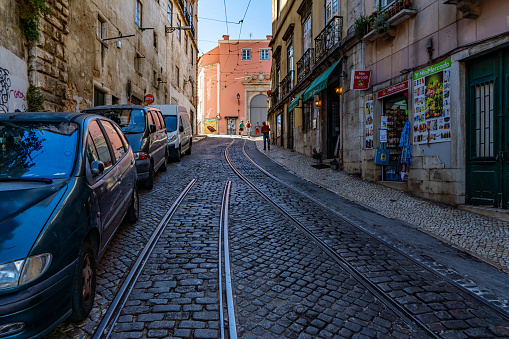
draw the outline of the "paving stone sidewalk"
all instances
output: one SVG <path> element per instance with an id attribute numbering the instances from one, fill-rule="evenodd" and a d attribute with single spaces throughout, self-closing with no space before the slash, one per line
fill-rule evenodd
<path id="1" fill-rule="evenodd" d="M 314 164 L 313 158 L 272 145 L 270 151 L 263 151 L 263 142 L 259 137 L 256 141 L 257 148 L 271 159 L 296 175 L 323 187 L 337 194 L 342 197 L 360 204 L 387 217 L 401 220 L 424 232 L 429 234 L 440 240 L 465 251 L 509 274 L 509 223 L 499 220 L 431 201 L 351 175 L 343 171 L 327 168 L 318 170 L 310 166 Z"/>

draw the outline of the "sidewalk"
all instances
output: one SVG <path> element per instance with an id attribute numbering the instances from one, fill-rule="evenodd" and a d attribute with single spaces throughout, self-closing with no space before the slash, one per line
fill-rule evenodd
<path id="1" fill-rule="evenodd" d="M 263 141 L 256 140 L 257 148 L 274 161 L 296 175 L 333 192 L 344 198 L 355 202 L 390 218 L 401 220 L 426 233 L 454 247 L 459 248 L 509 274 L 509 222 L 499 220 L 446 205 L 423 199 L 404 192 L 374 183 L 349 174 L 345 172 L 328 168 L 318 170 L 310 166 L 315 163 L 312 158 L 272 145 L 270 151 L 263 151 Z"/>

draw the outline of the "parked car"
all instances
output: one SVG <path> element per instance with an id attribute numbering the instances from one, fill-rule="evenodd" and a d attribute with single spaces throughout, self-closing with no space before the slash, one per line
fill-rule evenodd
<path id="1" fill-rule="evenodd" d="M 165 125 L 160 111 L 156 108 L 137 105 L 109 105 L 107 106 L 99 106 L 86 109 L 82 112 L 92 113 L 102 115 L 112 120 L 118 124 L 129 141 L 133 148 L 136 161 L 136 165 L 138 173 L 138 180 L 144 184 L 145 188 L 152 189 L 155 179 L 155 173 L 159 170 L 166 171 L 168 157 L 166 144 L 167 136 Z"/>
<path id="2" fill-rule="evenodd" d="M 93 307 L 96 282 L 96 265 L 123 219 L 132 222 L 138 220 L 139 206 L 136 166 L 132 149 L 116 124 L 101 116 L 78 113 L 7 113 L 0 116 L 0 336 L 11 338 L 42 337 L 67 318 L 76 321 L 85 319 Z"/>
<path id="3" fill-rule="evenodd" d="M 177 105 L 154 105 L 153 107 L 158 108 L 161 112 L 165 122 L 168 138 L 168 151 L 169 157 L 179 162 L 183 153 L 190 155 L 192 150 L 192 130 L 189 115 L 185 107 Z"/>

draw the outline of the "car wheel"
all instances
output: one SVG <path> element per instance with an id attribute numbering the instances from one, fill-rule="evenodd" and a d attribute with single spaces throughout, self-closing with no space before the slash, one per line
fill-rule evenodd
<path id="1" fill-rule="evenodd" d="M 187 155 L 191 155 L 192 149 L 192 142 L 190 141 L 188 150 L 186 152 Z"/>
<path id="2" fill-rule="evenodd" d="M 137 221 L 139 217 L 139 199 L 137 185 L 135 185 L 133 192 L 133 196 L 132 201 L 129 207 L 125 218 L 126 222 L 131 223 L 133 223 Z"/>
<path id="3" fill-rule="evenodd" d="M 81 321 L 86 318 L 93 308 L 96 286 L 96 274 L 97 260 L 95 251 L 90 242 L 85 242 L 81 247 L 74 276 L 72 300 L 72 313 L 70 319 L 72 322 Z"/>
<path id="4" fill-rule="evenodd" d="M 165 172 L 167 169 L 168 160 L 167 160 L 168 158 L 166 153 L 164 156 L 163 162 L 160 168 L 161 173 L 162 172 Z"/>
<path id="5" fill-rule="evenodd" d="M 154 185 L 155 176 L 155 172 L 153 163 L 151 162 L 149 170 L 149 178 L 145 180 L 144 185 L 145 188 L 148 189 L 152 189 Z"/>
<path id="6" fill-rule="evenodd" d="M 181 160 L 181 148 L 180 144 L 177 151 L 177 155 L 175 159 L 178 162 L 182 161 Z"/>

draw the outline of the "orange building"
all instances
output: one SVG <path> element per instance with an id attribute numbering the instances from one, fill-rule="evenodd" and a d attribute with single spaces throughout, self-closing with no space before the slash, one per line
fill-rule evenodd
<path id="1" fill-rule="evenodd" d="M 255 135 L 254 127 L 258 121 L 260 124 L 267 119 L 267 96 L 270 89 L 270 74 L 272 59 L 272 54 L 269 44 L 272 37 L 268 35 L 265 40 L 230 40 L 228 35 L 223 35 L 223 40 L 219 40 L 217 47 L 200 57 L 198 64 L 198 132 L 206 134 L 219 134 L 238 135 L 240 122 L 244 121 L 245 126 L 249 120 L 252 126 L 252 135 Z M 244 129 L 244 135 L 248 132 Z"/>

